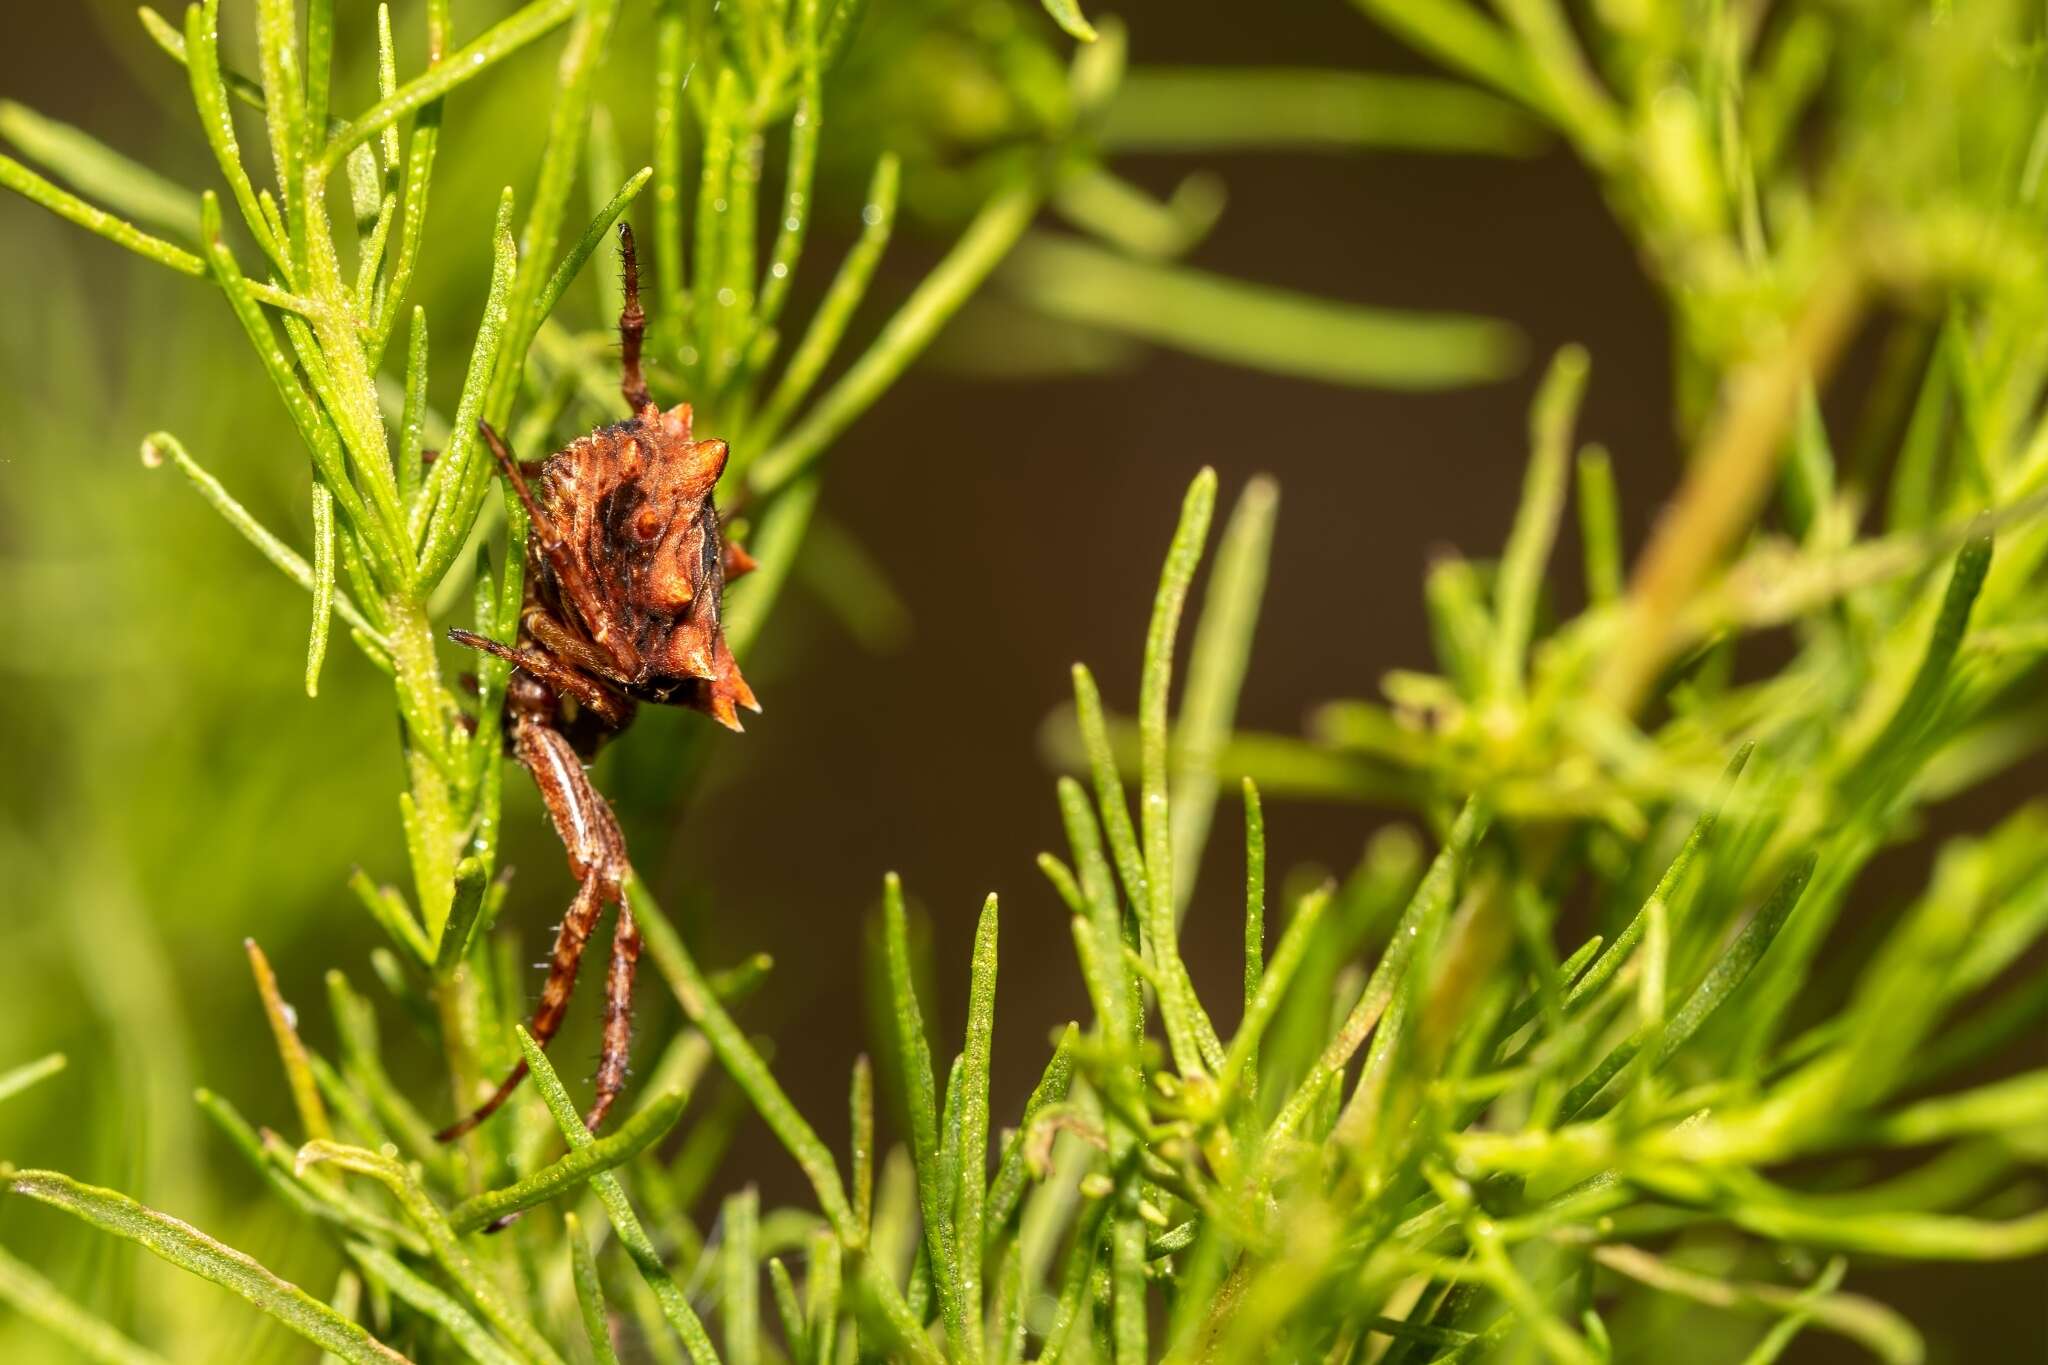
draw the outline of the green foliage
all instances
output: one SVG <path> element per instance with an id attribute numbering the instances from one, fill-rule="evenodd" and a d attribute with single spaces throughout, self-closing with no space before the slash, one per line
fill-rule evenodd
<path id="1" fill-rule="evenodd" d="M 974 132 L 928 120 L 870 166 L 861 232 L 785 360 L 782 313 L 809 234 L 832 68 L 860 69 L 859 1 L 656 6 L 650 166 L 624 176 L 599 62 L 621 12 L 610 0 L 537 0 L 456 47 L 444 3 L 426 4 L 426 69 L 400 82 L 388 14 L 379 11 L 377 101 L 352 119 L 332 115 L 333 7 L 256 4 L 254 77 L 222 67 L 216 0 L 148 31 L 181 64 L 240 225 L 75 131 L 0 107 L 0 133 L 65 183 L 0 157 L 7 185 L 138 254 L 219 286 L 311 461 L 312 554 L 299 554 L 163 432 L 145 441 L 314 602 L 306 688 L 318 685 L 331 614 L 391 684 L 401 723 L 411 895 L 358 874 L 384 993 L 442 1055 L 448 1094 L 415 1101 L 387 1073 L 376 1008 L 338 971 L 328 977 L 339 1059 L 308 1044 L 260 949 L 248 955 L 289 1098 L 288 1139 L 202 1090 L 197 1102 L 292 1220 L 346 1261 L 330 1305 L 179 1218 L 58 1173 L 0 1166 L 0 1184 L 223 1287 L 338 1359 L 861 1361 L 1616 1359 L 1638 1349 L 1649 1294 L 1750 1321 L 1759 1361 L 1822 1329 L 1894 1362 L 1922 1358 L 1919 1334 L 1892 1310 L 1840 1287 L 1858 1257 L 1981 1261 L 2048 1254 L 2048 1216 L 2030 1179 L 2048 1152 L 2048 1077 L 1978 1075 L 2048 1011 L 2048 812 L 2034 803 L 1953 841 L 1866 952 L 1834 952 L 1837 919 L 1928 809 L 2040 751 L 2048 609 L 2040 168 L 2048 162 L 2038 19 L 2013 6 L 1794 10 L 1766 30 L 1750 12 L 1508 2 L 1497 21 L 1455 0 L 1363 0 L 1360 7 L 1489 93 L 1328 77 L 1323 101 L 1248 96 L 1269 74 L 1160 73 L 1120 106 L 1121 33 L 1047 0 L 1053 22 L 1089 43 L 1064 74 L 1019 15 L 986 23 L 949 80 L 996 80 L 1009 116 L 964 167 L 932 168 Z M 1049 314 L 1302 374 L 1432 385 L 1499 372 L 1512 338 L 1474 319 L 1393 319 L 1213 280 L 1165 261 L 1201 235 L 1198 204 L 1138 202 L 1098 162 L 1103 147 L 1377 143 L 1518 152 L 1537 120 L 1594 170 L 1672 300 L 1690 464 L 1669 509 L 1626 574 L 1609 458 L 1573 445 L 1588 357 L 1561 351 L 1534 399 L 1523 499 L 1498 561 L 1443 560 L 1427 587 L 1441 671 L 1388 677 L 1385 702 L 1333 702 L 1306 741 L 1235 731 L 1277 512 L 1270 481 L 1247 485 L 1225 525 L 1175 710 L 1174 654 L 1219 493 L 1207 470 L 1187 490 L 1145 634 L 1134 723 L 1115 722 L 1080 664 L 1056 797 L 1069 848 L 1039 861 L 1069 924 L 1092 1018 L 1067 1025 L 1026 1102 L 991 1094 L 999 951 L 996 898 L 981 910 L 959 1049 L 942 1046 L 919 998 L 902 883 L 882 885 L 889 1057 L 903 1084 L 898 1147 L 880 1145 L 868 1062 L 855 1064 L 846 1166 L 797 1108 L 732 1010 L 766 968 L 707 974 L 637 877 L 625 889 L 655 967 L 687 1019 L 609 1136 L 588 1133 L 564 1082 L 526 1032 L 498 935 L 501 665 L 485 661 L 474 700 L 443 679 L 437 627 L 466 598 L 477 630 L 508 636 L 520 604 L 521 509 L 492 498 L 479 418 L 535 453 L 611 410 L 605 282 L 588 332 L 553 317 L 617 220 L 648 196 L 656 376 L 731 440 L 765 570 L 732 605 L 735 644 L 758 633 L 815 509 L 817 462 L 1016 247 L 1007 287 Z M 486 296 L 448 416 L 431 402 L 426 308 L 413 299 L 446 96 L 565 28 L 528 211 L 498 199 Z M 1343 881 L 1269 889 L 1262 793 L 1408 802 L 1438 838 L 1432 861 L 1390 838 Z M 1179 947 L 1224 779 L 1245 799 L 1241 1013 L 1200 997 Z M 665 1152 L 713 1059 L 809 1181 L 817 1211 L 762 1209 L 752 1189 L 728 1194 L 710 1239 L 686 1213 L 737 1113 L 710 1108 Z M 1877 315 L 1902 336 L 1913 397 L 1867 417 L 1869 456 L 1838 462 L 1820 399 L 1847 335 Z M 967 225 L 857 357 L 836 362 L 890 236 L 907 176 Z M 156 1360 L 37 1270 L 0 1252 L 0 1299 L 91 1360 Z M 534 1081 L 503 1118 L 444 1149 L 421 1112 L 466 1105 L 516 1059 Z M 1576 492 L 1586 608 L 1565 616 L 1551 563 Z M 236 134 L 235 103 L 261 110 L 273 182 L 259 188 Z M 788 148 L 773 235 L 758 233 L 769 137 Z M 1026 236 L 1046 202 L 1108 245 Z M 0 1074 L 4 1100 L 63 1068 L 61 1054 Z M 876 41 L 919 91 L 930 51 L 887 39 Z M 1790 626 L 1790 656 L 1757 666 L 1751 637 Z M 959 38 L 948 17 L 910 5 L 920 38 Z M 579 178 L 590 224 L 559 250 Z"/>
<path id="2" fill-rule="evenodd" d="M 385 1365 L 404 1358 L 374 1339 L 366 1330 L 265 1269 L 249 1257 L 164 1214 L 151 1210 L 116 1192 L 82 1184 L 57 1172 L 16 1170 L 10 1167 L 0 1170 L 7 1192 L 51 1205 L 119 1237 L 133 1241 L 182 1268 L 225 1287 L 331 1353 L 360 1365 Z"/>

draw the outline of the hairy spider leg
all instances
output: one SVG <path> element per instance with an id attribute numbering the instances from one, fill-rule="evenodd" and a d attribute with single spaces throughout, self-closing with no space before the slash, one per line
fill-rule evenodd
<path id="1" fill-rule="evenodd" d="M 623 283 L 623 305 L 618 324 L 621 347 L 621 392 L 630 412 L 637 415 L 653 402 L 640 364 L 647 317 L 639 300 L 639 277 L 634 237 L 629 224 L 621 221 L 619 228 Z"/>
<path id="2" fill-rule="evenodd" d="M 630 1018 L 615 1023 L 614 1014 L 626 1015 L 641 938 L 623 902 L 621 885 L 627 869 L 624 841 L 609 806 L 591 785 L 569 741 L 549 727 L 522 715 L 514 731 L 514 753 L 533 777 L 580 886 L 556 935 L 547 978 L 529 1030 L 536 1044 L 546 1048 L 565 1016 L 588 941 L 605 904 L 619 905 L 608 984 L 604 1041 L 593 1105 L 585 1125 L 595 1129 L 624 1085 L 630 1041 Z M 474 1129 L 500 1107 L 529 1071 L 523 1059 L 480 1107 L 436 1135 L 437 1141 L 450 1142 Z"/>
<path id="3" fill-rule="evenodd" d="M 581 571 L 555 523 L 539 509 L 519 463 L 490 424 L 479 420 L 479 429 L 527 512 L 531 528 L 570 601 L 587 622 L 602 622 L 606 614 L 601 598 Z M 595 644 L 610 656 L 610 673 L 629 679 L 639 673 L 642 662 L 637 652 L 624 640 L 611 638 L 601 629 L 596 632 Z"/>
<path id="4" fill-rule="evenodd" d="M 585 1120 L 587 1128 L 595 1132 L 626 1083 L 631 1041 L 631 1004 L 642 939 L 629 903 L 622 897 L 618 901 L 607 980 L 601 1052 L 594 1083 L 594 1100 Z"/>
<path id="5" fill-rule="evenodd" d="M 567 694 L 598 715 L 614 728 L 621 728 L 630 714 L 611 690 L 572 667 L 538 650 L 516 648 L 486 636 L 460 628 L 450 628 L 449 639 L 453 642 L 503 659 L 559 691 Z"/>
<path id="6" fill-rule="evenodd" d="M 514 457 L 509 448 L 488 421 L 479 418 L 477 427 L 528 514 L 530 525 L 534 531 L 540 533 L 544 543 L 560 547 L 559 537 L 554 534 L 551 521 L 539 509 L 526 480 L 525 465 Z"/>
<path id="7" fill-rule="evenodd" d="M 545 1047 L 563 1018 L 585 947 L 602 907 L 597 877 L 584 880 L 559 928 L 551 959 L 549 975 L 529 1029 L 536 1044 Z M 528 1065 L 522 1058 L 484 1103 L 460 1120 L 435 1134 L 436 1140 L 445 1143 L 464 1137 L 497 1111 L 528 1074 Z"/>
<path id="8" fill-rule="evenodd" d="M 580 669 L 601 675 L 610 673 L 615 663 L 604 653 L 571 630 L 543 606 L 529 605 L 521 614 L 521 627 L 548 653 L 566 658 Z"/>

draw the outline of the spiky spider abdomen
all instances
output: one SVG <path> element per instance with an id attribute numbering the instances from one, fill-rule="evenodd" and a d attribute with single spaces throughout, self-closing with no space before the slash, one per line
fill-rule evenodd
<path id="1" fill-rule="evenodd" d="M 559 555 L 529 537 L 527 630 L 551 649 L 585 655 L 577 661 L 634 700 L 692 707 L 738 730 L 737 706 L 759 709 L 725 642 L 720 618 L 726 573 L 752 567 L 742 551 L 722 539 L 713 491 L 729 453 L 723 440 L 693 440 L 688 404 L 663 412 L 650 402 L 630 419 L 587 435 L 544 462 L 535 503 L 564 542 Z M 583 640 L 561 639 L 551 627 L 572 624 Z"/>

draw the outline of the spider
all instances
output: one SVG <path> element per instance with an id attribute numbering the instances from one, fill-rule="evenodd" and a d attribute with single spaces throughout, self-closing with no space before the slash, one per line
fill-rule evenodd
<path id="1" fill-rule="evenodd" d="M 638 270 L 631 229 L 620 224 L 624 301 L 619 321 L 623 396 L 632 416 L 581 438 L 537 466 L 522 466 L 488 423 L 479 430 L 529 517 L 525 593 L 516 645 L 453 629 L 450 639 L 514 664 L 504 698 L 508 750 L 533 777 L 580 886 L 559 928 L 530 1034 L 544 1048 L 564 1018 L 585 948 L 605 904 L 618 907 L 607 979 L 602 1046 L 586 1127 L 595 1130 L 624 1086 L 630 1041 L 630 1002 L 641 939 L 620 887 L 630 867 L 615 817 L 580 762 L 632 722 L 638 702 L 687 706 L 739 731 L 737 708 L 761 709 L 730 654 L 721 626 L 722 585 L 754 566 L 744 549 L 722 538 L 713 492 L 729 453 L 724 440 L 694 440 L 688 403 L 663 411 L 652 401 L 639 361 L 646 321 L 638 296 Z M 527 1073 L 523 1060 L 481 1106 L 436 1136 L 446 1142 L 469 1132 L 501 1106 Z"/>

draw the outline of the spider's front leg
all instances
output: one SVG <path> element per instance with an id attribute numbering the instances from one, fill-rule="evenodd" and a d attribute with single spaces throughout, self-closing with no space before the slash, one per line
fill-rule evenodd
<path id="1" fill-rule="evenodd" d="M 595 1131 L 624 1086 L 630 1047 L 630 1004 L 641 939 L 621 890 L 629 868 L 622 834 L 608 805 L 592 786 L 571 743 L 551 725 L 521 707 L 515 722 L 512 751 L 534 779 L 580 886 L 557 932 L 545 985 L 529 1031 L 537 1044 L 545 1048 L 565 1016 L 584 952 L 605 903 L 618 905 L 607 985 L 603 1048 L 586 1126 Z M 445 1143 L 470 1132 L 499 1108 L 524 1078 L 528 1069 L 523 1059 L 479 1108 L 435 1136 Z M 529 678 L 527 686 L 544 693 L 545 686 Z"/>
<path id="2" fill-rule="evenodd" d="M 636 415 L 652 404 L 652 399 L 642 369 L 641 358 L 647 319 L 639 298 L 639 273 L 634 239 L 630 224 L 623 221 L 619 225 L 623 294 L 623 305 L 618 324 L 621 361 L 621 392 L 630 412 Z"/>
<path id="3" fill-rule="evenodd" d="M 631 720 L 631 701 L 586 675 L 575 666 L 541 650 L 507 645 L 490 637 L 460 628 L 450 628 L 448 638 L 453 642 L 502 659 L 563 696 L 571 697 L 602 720 L 612 730 L 620 729 Z"/>
<path id="4" fill-rule="evenodd" d="M 642 661 L 624 633 L 614 629 L 604 595 L 595 587 L 585 566 L 567 542 L 568 526 L 559 523 L 539 504 L 527 480 L 525 464 L 517 459 L 489 423 L 479 420 L 478 429 L 529 518 L 529 547 L 537 550 L 554 575 L 561 593 L 580 615 L 591 639 L 583 648 L 596 651 L 604 663 L 597 671 L 612 677 L 633 677 L 641 670 Z M 576 695 L 574 679 L 566 684 L 543 669 L 528 668 L 537 676 Z M 472 636 L 459 642 L 492 652 L 504 653 Z"/>

